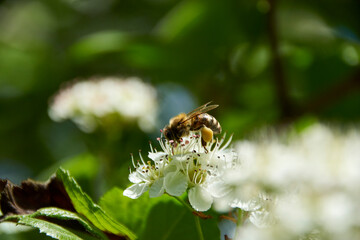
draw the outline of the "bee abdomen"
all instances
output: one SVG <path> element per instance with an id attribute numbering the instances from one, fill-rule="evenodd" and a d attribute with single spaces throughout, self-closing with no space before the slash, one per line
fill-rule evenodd
<path id="1" fill-rule="evenodd" d="M 206 113 L 203 113 L 193 118 L 192 126 L 190 130 L 195 131 L 199 130 L 204 125 L 212 130 L 214 134 L 218 134 L 221 133 L 221 127 L 219 122 L 212 116 Z"/>

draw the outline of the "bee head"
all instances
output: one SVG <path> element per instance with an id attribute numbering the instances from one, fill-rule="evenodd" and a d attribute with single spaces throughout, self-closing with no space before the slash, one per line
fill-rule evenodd
<path id="1" fill-rule="evenodd" d="M 174 136 L 169 126 L 168 125 L 163 129 L 163 133 L 166 139 L 169 140 L 174 140 Z"/>

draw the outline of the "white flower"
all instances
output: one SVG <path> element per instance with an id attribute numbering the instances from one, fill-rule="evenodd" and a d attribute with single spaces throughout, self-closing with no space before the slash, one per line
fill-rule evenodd
<path id="1" fill-rule="evenodd" d="M 151 151 L 148 156 L 158 168 L 155 167 L 156 173 L 156 177 L 152 178 L 148 177 L 149 173 L 153 177 L 149 163 L 149 172 L 141 172 L 141 177 L 135 177 L 136 181 L 133 180 L 134 177 L 128 178 L 135 184 L 126 190 L 127 196 L 139 196 L 150 187 L 150 195 L 155 184 L 157 189 L 161 189 L 161 191 L 157 190 L 161 195 L 164 191 L 168 194 L 174 196 L 180 196 L 187 191 L 190 204 L 197 211 L 207 211 L 212 205 L 214 198 L 224 197 L 230 190 L 222 178 L 227 169 L 234 168 L 237 164 L 237 155 L 232 150 L 227 148 L 231 142 L 231 138 L 224 144 L 224 137 L 219 141 L 215 141 L 208 146 L 209 151 L 205 151 L 201 144 L 201 136 L 197 135 L 184 138 L 181 143 L 175 143 L 172 141 L 158 139 L 162 150 L 158 152 L 151 147 Z M 129 176 L 136 175 L 133 171 Z M 156 182 L 152 179 L 161 179 Z M 132 194 L 128 194 L 129 190 Z"/>
<path id="2" fill-rule="evenodd" d="M 90 132 L 94 131 L 100 124 L 106 124 L 106 118 L 116 115 L 124 122 L 129 122 L 136 121 L 141 129 L 145 131 L 151 130 L 154 127 L 157 113 L 156 91 L 152 86 L 143 82 L 138 78 L 134 77 L 123 79 L 111 77 L 100 79 L 91 79 L 88 81 L 79 81 L 69 85 L 58 92 L 54 97 L 49 109 L 49 114 L 52 119 L 56 121 L 61 121 L 66 119 L 70 119 L 76 123 L 83 131 Z"/>
<path id="3" fill-rule="evenodd" d="M 222 199 L 222 207 L 226 202 L 232 207 L 240 208 L 248 213 L 248 219 L 255 227 L 251 227 L 247 224 L 238 227 L 236 239 L 356 239 L 360 232 L 359 202 L 360 196 L 360 133 L 357 129 L 351 129 L 340 131 L 320 124 L 316 124 L 299 134 L 293 132 L 286 137 L 272 137 L 255 141 L 243 141 L 235 143 L 235 148 L 239 156 L 240 164 L 237 169 L 231 169 L 224 176 L 225 183 L 232 187 L 233 191 Z M 267 201 L 258 196 L 266 196 Z M 257 230 L 260 226 L 261 230 Z"/>
<path id="4" fill-rule="evenodd" d="M 222 175 L 225 169 L 233 167 L 237 162 L 237 156 L 233 151 L 226 149 L 231 140 L 231 137 L 223 147 L 224 138 L 219 142 L 215 142 L 210 145 L 207 153 L 201 145 L 201 136 L 194 136 L 189 138 L 185 138 L 183 143 L 174 148 L 169 143 L 168 145 L 162 144 L 163 150 L 168 152 L 172 147 L 171 152 L 173 151 L 171 165 L 175 166 L 172 171 L 165 176 L 165 189 L 170 195 L 179 196 L 183 194 L 187 189 L 190 204 L 196 211 L 206 211 L 211 207 L 214 198 L 222 197 L 227 194 L 229 190 L 222 179 Z"/>
<path id="5" fill-rule="evenodd" d="M 135 164 L 134 160 L 133 155 L 131 155 L 133 166 L 135 171 L 129 173 L 129 181 L 135 184 L 126 189 L 125 188 L 123 195 L 131 198 L 135 199 L 139 197 L 149 189 L 149 197 L 156 197 L 160 196 L 164 193 L 164 189 L 163 185 L 164 179 L 163 175 L 166 164 L 166 159 L 162 159 L 153 163 L 153 164 L 149 161 L 145 163 L 142 157 L 141 153 L 139 153 L 141 161 L 139 161 Z"/>

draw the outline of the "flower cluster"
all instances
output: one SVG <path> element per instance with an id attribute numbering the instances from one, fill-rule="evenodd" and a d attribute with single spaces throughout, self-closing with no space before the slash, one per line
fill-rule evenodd
<path id="1" fill-rule="evenodd" d="M 237 239 L 357 239 L 360 233 L 360 203 L 360 132 L 355 130 L 339 131 L 317 124 L 303 131 L 300 135 L 294 134 L 284 138 L 274 137 L 259 141 L 240 141 L 235 144 L 235 148 L 241 162 L 237 169 L 230 169 L 223 179 L 232 189 L 231 194 L 220 200 L 214 205 L 221 209 L 225 206 L 237 207 L 248 213 L 248 221 L 253 223 L 239 226 L 237 230 Z"/>
<path id="2" fill-rule="evenodd" d="M 182 142 L 178 143 L 158 138 L 159 143 L 162 151 L 157 151 L 150 145 L 151 150 L 148 154 L 149 161 L 145 161 L 140 153 L 140 161 L 135 163 L 132 156 L 134 170 L 129 174 L 129 180 L 134 184 L 124 191 L 124 195 L 134 199 L 139 197 L 145 192 L 149 190 L 150 197 L 156 197 L 166 193 L 173 196 L 180 196 L 187 191 L 190 204 L 196 211 L 207 211 L 212 205 L 214 199 L 222 197 L 229 193 L 230 190 L 223 180 L 223 174 L 229 169 L 235 168 L 238 163 L 238 159 L 236 154 L 229 146 L 231 138 L 225 142 L 225 135 L 221 140 L 217 140 L 209 145 L 207 152 L 201 144 L 201 136 L 197 135 L 193 135 L 182 139 Z"/>
<path id="3" fill-rule="evenodd" d="M 61 121 L 66 119 L 70 119 L 76 123 L 80 129 L 86 132 L 92 132 L 100 125 L 104 124 L 105 120 L 115 116 L 126 122 L 131 122 L 136 121 L 141 129 L 145 131 L 152 129 L 155 124 L 157 111 L 156 90 L 150 85 L 143 82 L 138 78 L 134 77 L 123 79 L 112 77 L 98 79 L 91 79 L 88 81 L 76 81 L 63 88 L 54 96 L 49 109 L 49 114 L 52 119 L 56 121 Z"/>

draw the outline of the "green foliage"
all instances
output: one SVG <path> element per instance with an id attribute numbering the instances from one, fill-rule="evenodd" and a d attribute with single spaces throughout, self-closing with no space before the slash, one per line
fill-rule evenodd
<path id="1" fill-rule="evenodd" d="M 147 224 L 144 232 L 142 235 L 142 239 L 183 239 L 185 235 L 187 239 L 199 239 L 196 231 L 195 224 L 192 214 L 188 210 L 182 206 L 178 205 L 172 201 L 168 202 L 162 202 L 157 204 L 152 208 L 150 213 L 147 219 Z"/>
<path id="2" fill-rule="evenodd" d="M 41 233 L 39 233 L 39 230 L 35 228 L 24 226 L 16 225 L 16 229 L 23 228 L 29 228 L 25 230 L 18 230 L 11 232 L 7 232 L 1 231 L 0 235 L 2 240 L 20 240 L 25 239 L 25 240 L 29 239 L 34 240 L 51 240 L 55 239 L 51 237 Z"/>
<path id="3" fill-rule="evenodd" d="M 123 235 L 127 236 L 131 239 L 135 239 L 136 235 L 130 231 L 127 227 L 117 222 L 112 218 L 104 212 L 104 211 L 101 207 L 94 203 L 88 195 L 82 191 L 80 187 L 76 182 L 69 174 L 68 172 L 60 168 L 57 172 L 57 177 L 62 181 L 67 192 L 73 204 L 75 209 L 78 213 L 83 215 L 93 224 L 98 228 L 103 231 L 117 235 Z"/>
<path id="4" fill-rule="evenodd" d="M 146 224 L 146 219 L 148 215 L 151 208 L 156 200 L 154 199 L 149 199 L 148 194 L 145 194 L 138 199 L 134 200 L 127 197 L 123 196 L 123 190 L 115 187 L 106 193 L 100 200 L 99 204 L 104 211 L 113 217 L 113 218 L 129 227 L 133 232 L 140 233 L 142 232 Z"/>
<path id="5" fill-rule="evenodd" d="M 280 125 L 286 121 L 294 122 L 310 114 L 321 120 L 351 122 L 358 121 L 360 116 L 358 84 L 354 80 L 358 75 L 360 60 L 360 27 L 357 18 L 359 2 L 354 0 L 326 2 L 326 8 L 322 2 L 304 1 L 275 1 L 276 19 L 275 24 L 271 29 L 269 23 L 270 1 L 199 0 L 165 1 L 140 0 L 135 2 L 127 0 L 121 2 L 108 0 L 100 4 L 95 0 L 83 1 L 56 0 L 52 1 L 2 1 L 0 44 L 0 136 L 1 169 L 11 168 L 11 172 L 17 180 L 23 175 L 34 177 L 62 159 L 87 151 L 95 151 L 86 138 L 71 123 L 55 124 L 47 116 L 48 100 L 62 84 L 76 78 L 84 78 L 94 76 L 119 75 L 124 76 L 137 75 L 158 87 L 171 83 L 176 88 L 187 89 L 179 96 L 172 96 L 182 103 L 185 95 L 190 96 L 191 105 L 196 106 L 211 100 L 219 104 L 220 108 L 213 113 L 227 131 L 235 134 L 235 138 L 240 138 L 267 124 Z M 155 138 L 156 131 L 150 136 L 134 128 L 126 136 L 132 135 L 135 140 L 130 142 L 124 137 L 111 147 L 110 151 L 121 148 L 113 157 L 120 162 L 132 152 L 145 148 L 149 138 Z M 279 76 L 274 73 L 274 52 L 279 52 L 283 75 L 283 83 L 277 82 Z M 170 109 L 162 109 L 158 128 L 168 121 Z M 278 47 L 277 51 L 272 50 L 270 32 L 275 32 Z M 167 91 L 159 95 L 159 103 L 163 104 L 173 92 Z M 285 98 L 279 95 L 280 84 L 284 85 Z M 289 104 L 291 111 L 284 111 L 282 104 Z M 115 182 L 124 188 L 124 179 Z M 82 185 L 86 189 L 93 187 Z"/>
<path id="6" fill-rule="evenodd" d="M 30 226 L 37 228 L 42 232 L 46 233 L 46 235 L 50 236 L 56 239 L 79 240 L 83 239 L 69 230 L 56 224 L 51 223 L 40 219 L 25 217 L 19 219 L 18 223 Z M 94 239 L 96 238 L 91 238 Z"/>
<path id="7" fill-rule="evenodd" d="M 69 174 L 69 173 L 61 168 L 56 172 L 56 179 L 52 179 L 50 184 L 43 184 L 32 182 L 33 188 L 25 188 L 22 186 L 8 186 L 12 183 L 7 183 L 6 191 L 14 191 L 15 187 L 19 192 L 24 191 L 30 196 L 25 196 L 8 193 L 7 198 L 2 199 L 2 206 L 5 206 L 6 211 L 6 215 L 2 217 L 1 222 L 14 222 L 36 228 L 50 236 L 57 239 L 67 239 L 71 240 L 80 239 L 96 239 L 107 240 L 109 234 L 112 238 L 119 239 L 136 239 L 136 235 L 126 227 L 115 220 L 109 215 L 99 206 L 93 202 L 89 196 L 83 192 L 81 188 Z M 46 205 L 38 205 L 41 206 L 46 206 L 35 210 L 31 205 L 26 205 L 17 206 L 18 209 L 12 209 L 11 205 L 16 207 L 16 203 L 26 200 L 30 202 L 34 201 L 30 195 L 43 194 L 42 198 L 47 199 L 53 199 L 53 201 L 44 201 Z M 55 207 L 52 204 L 68 205 L 67 195 L 70 199 L 71 205 L 75 208 L 75 212 Z M 46 191 L 39 192 L 37 188 L 49 189 Z M 54 182 L 61 184 L 55 189 Z M 23 214 L 13 215 L 14 213 L 23 212 Z M 61 183 L 58 183 L 60 179 Z"/>
<path id="8" fill-rule="evenodd" d="M 166 195 L 156 198 L 149 198 L 148 194 L 145 194 L 137 199 L 133 199 L 123 196 L 123 191 L 118 188 L 113 188 L 102 197 L 99 204 L 104 210 L 119 222 L 123 223 L 139 235 L 139 238 L 144 240 L 151 239 L 200 239 L 196 229 L 194 215 L 186 208 L 173 198 Z M 200 220 L 205 237 L 205 239 L 219 239 L 220 233 L 217 226 L 217 219 Z"/>
<path id="9" fill-rule="evenodd" d="M 147 217 L 146 223 L 146 227 L 142 235 L 141 239 L 147 240 L 154 239 L 170 239 L 178 240 L 186 238 L 190 240 L 195 239 L 193 240 L 200 239 L 196 229 L 195 220 L 195 216 L 187 209 L 183 206 L 178 204 L 173 200 L 171 201 L 161 201 L 154 205 Z M 219 239 L 220 233 L 216 224 L 218 220 L 214 219 L 210 219 L 204 220 L 200 219 L 205 239 Z"/>
<path id="10" fill-rule="evenodd" d="M 94 58 L 98 55 L 103 54 L 114 52 L 119 52 L 125 48 L 127 43 L 128 39 L 127 35 L 121 32 L 117 31 L 106 31 L 102 32 L 99 32 L 85 37 L 81 39 L 70 48 L 70 53 L 73 58 L 78 61 L 88 61 Z"/>
<path id="11" fill-rule="evenodd" d="M 203 2 L 199 1 L 183 1 L 177 6 L 169 12 L 164 20 L 160 24 L 156 29 L 156 35 L 162 39 L 168 42 L 179 40 L 182 36 L 186 36 L 191 29 L 196 28 L 200 21 L 204 18 L 204 14 L 206 13 L 206 9 L 207 5 Z"/>
<path id="12" fill-rule="evenodd" d="M 4 221 L 15 221 L 19 224 L 30 226 L 39 229 L 43 233 L 56 239 L 65 239 L 74 240 L 83 239 L 87 240 L 100 239 L 106 240 L 107 236 L 98 229 L 92 225 L 85 219 L 78 214 L 68 211 L 56 208 L 49 208 L 41 209 L 34 213 L 29 215 L 18 215 L 7 217 Z M 86 231 L 82 231 L 74 228 L 74 221 L 75 221 L 82 225 Z M 60 224 L 55 222 L 57 220 L 61 220 Z"/>
<path id="13" fill-rule="evenodd" d="M 144 240 L 157 239 L 197 239 L 199 238 L 195 225 L 194 215 L 186 208 L 173 198 L 166 195 L 156 198 L 149 198 L 148 194 L 145 194 L 138 199 L 133 199 L 123 196 L 121 188 L 113 188 L 102 197 L 99 204 L 105 211 L 118 221 L 124 224 L 139 235 L 139 238 Z M 217 225 L 217 219 L 200 220 L 202 225 L 202 230 L 205 235 L 205 239 L 218 239 L 220 235 Z"/>
<path id="14" fill-rule="evenodd" d="M 76 221 L 82 225 L 85 229 L 88 232 L 100 239 L 107 239 L 106 235 L 98 229 L 95 226 L 88 222 L 88 220 L 77 213 L 75 213 L 61 209 L 49 207 L 50 208 L 43 208 L 32 214 L 25 217 L 34 218 L 39 218 L 44 217 L 57 219 L 66 221 L 70 221 L 71 220 Z"/>
<path id="15" fill-rule="evenodd" d="M 59 168 L 56 174 L 57 179 L 61 181 L 68 196 L 75 210 L 75 212 L 50 206 L 39 209 L 31 214 L 13 215 L 9 212 L 2 221 L 5 222 L 13 222 L 39 229 L 41 233 L 45 233 L 48 236 L 58 239 L 67 239 L 71 240 L 82 239 L 88 240 L 97 239 L 108 240 L 107 234 L 113 234 L 113 236 L 124 236 L 128 239 L 136 239 L 136 233 L 143 239 L 183 239 L 184 235 L 188 239 L 198 239 L 198 233 L 196 229 L 195 220 L 196 216 L 175 199 L 167 195 L 152 199 L 146 194 L 136 200 L 123 196 L 123 191 L 118 188 L 114 188 L 105 194 L 101 199 L 99 205 L 95 204 L 88 195 L 83 192 L 81 188 L 69 174 L 69 172 Z M 203 231 L 206 239 L 217 239 L 219 235 L 216 218 L 201 221 Z M 8 199 L 15 203 L 23 199 Z M 50 187 L 49 192 L 56 190 Z M 53 196 L 44 196 L 43 197 L 53 198 Z M 59 200 L 61 196 L 56 196 Z M 218 214 L 211 213 L 215 216 Z"/>

